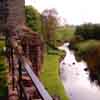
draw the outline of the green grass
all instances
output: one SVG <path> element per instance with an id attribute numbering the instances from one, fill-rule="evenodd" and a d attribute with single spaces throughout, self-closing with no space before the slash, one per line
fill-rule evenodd
<path id="1" fill-rule="evenodd" d="M 8 89 L 7 91 L 8 88 L 6 87 L 8 87 L 7 82 L 7 66 L 5 64 L 5 59 L 4 55 L 3 48 L 5 45 L 5 41 L 4 40 L 0 40 L 0 96 L 6 96 L 7 94 Z"/>
<path id="2" fill-rule="evenodd" d="M 43 72 L 41 74 L 41 79 L 45 87 L 50 94 L 51 95 L 53 96 L 54 95 L 60 96 L 61 100 L 68 100 L 68 99 L 65 93 L 64 88 L 59 77 L 59 65 L 58 61 L 59 57 L 58 55 L 45 55 L 44 64 L 43 68 Z"/>
<path id="3" fill-rule="evenodd" d="M 57 28 L 56 33 L 56 39 L 59 40 L 64 40 L 72 38 L 74 35 L 75 27 L 69 26 L 65 26 L 67 27 L 61 27 Z"/>
<path id="4" fill-rule="evenodd" d="M 0 48 L 3 48 L 5 46 L 5 42 L 2 40 L 0 40 Z"/>

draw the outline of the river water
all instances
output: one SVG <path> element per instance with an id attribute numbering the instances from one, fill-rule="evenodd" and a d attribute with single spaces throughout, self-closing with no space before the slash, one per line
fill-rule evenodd
<path id="1" fill-rule="evenodd" d="M 95 83 L 91 83 L 89 79 L 89 72 L 85 69 L 87 69 L 87 64 L 83 61 L 77 62 L 75 58 L 74 52 L 69 49 L 68 46 L 69 44 L 67 43 L 63 43 L 65 44 L 59 47 L 58 48 L 58 49 L 63 50 L 64 50 L 66 54 L 64 58 L 60 63 L 60 77 L 62 82 L 65 89 L 66 95 L 70 97 L 68 98 L 71 100 L 100 100 L 100 88 L 95 85 Z"/>

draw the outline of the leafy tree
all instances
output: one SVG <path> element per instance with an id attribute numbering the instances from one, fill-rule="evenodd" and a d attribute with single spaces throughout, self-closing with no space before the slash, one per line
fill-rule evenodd
<path id="1" fill-rule="evenodd" d="M 55 42 L 56 38 L 55 40 L 56 36 L 55 35 L 57 34 L 55 34 L 58 23 L 57 15 L 57 11 L 54 9 L 47 9 L 45 10 L 44 10 L 41 16 L 42 20 L 42 31 L 44 39 L 47 43 L 55 45 Z"/>
<path id="2" fill-rule="evenodd" d="M 41 19 L 40 14 L 34 7 L 30 6 L 25 6 L 25 10 L 26 20 L 27 25 L 34 31 L 37 32 L 41 32 Z"/>

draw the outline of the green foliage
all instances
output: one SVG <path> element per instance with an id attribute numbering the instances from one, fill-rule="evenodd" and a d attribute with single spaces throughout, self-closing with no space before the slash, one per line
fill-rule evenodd
<path id="1" fill-rule="evenodd" d="M 25 6 L 25 10 L 26 20 L 27 25 L 34 31 L 37 32 L 41 32 L 41 18 L 40 14 L 34 7 L 30 6 Z"/>
<path id="2" fill-rule="evenodd" d="M 44 85 L 50 94 L 50 95 L 54 96 L 55 95 L 60 96 L 60 99 L 63 100 L 68 100 L 68 99 L 64 91 L 64 88 L 61 82 L 59 74 L 59 62 L 57 62 L 59 58 L 59 56 L 57 55 L 52 55 L 54 54 L 50 55 L 45 55 L 44 64 L 43 68 L 44 68 L 42 73 L 41 74 L 41 79 Z"/>
<path id="3" fill-rule="evenodd" d="M 76 27 L 76 30 L 75 35 L 79 35 L 84 39 L 95 39 L 99 40 L 100 38 L 100 24 L 95 24 L 87 23 L 89 24 L 84 24 Z"/>

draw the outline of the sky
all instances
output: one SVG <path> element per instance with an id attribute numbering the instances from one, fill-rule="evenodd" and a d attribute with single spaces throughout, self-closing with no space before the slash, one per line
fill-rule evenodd
<path id="1" fill-rule="evenodd" d="M 62 23 L 66 24 L 77 25 L 90 22 L 93 23 L 100 23 L 100 0 L 25 0 L 25 4 L 28 5 L 33 5 L 40 13 L 45 9 L 55 8 L 57 11 L 59 15 L 57 16 L 61 17 L 62 21 Z"/>

